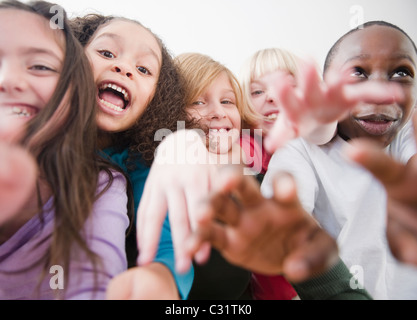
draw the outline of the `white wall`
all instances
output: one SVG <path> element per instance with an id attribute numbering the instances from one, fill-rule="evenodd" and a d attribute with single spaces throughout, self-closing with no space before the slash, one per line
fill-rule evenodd
<path id="1" fill-rule="evenodd" d="M 139 21 L 163 39 L 168 48 L 174 55 L 184 52 L 193 51 L 207 54 L 223 63 L 237 74 L 243 62 L 256 50 L 268 47 L 283 47 L 300 55 L 313 58 L 322 66 L 326 53 L 333 43 L 353 25 L 370 20 L 385 20 L 401 27 L 417 42 L 417 0 L 411 0 L 146 0 L 50 0 L 63 6 L 71 16 L 94 12 L 125 16 Z"/>

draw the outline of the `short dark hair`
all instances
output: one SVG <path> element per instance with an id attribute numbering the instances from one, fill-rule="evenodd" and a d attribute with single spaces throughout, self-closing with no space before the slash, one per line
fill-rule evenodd
<path id="1" fill-rule="evenodd" d="M 405 35 L 411 42 L 417 55 L 417 48 L 414 42 L 408 34 L 403 30 L 397 26 L 388 22 L 380 20 L 375 21 L 370 21 L 363 24 L 349 31 L 339 38 L 329 51 L 326 57 L 324 65 L 323 72 L 325 74 L 339 49 L 340 45 L 346 37 L 360 30 L 376 25 L 383 26 L 395 29 L 399 31 Z"/>

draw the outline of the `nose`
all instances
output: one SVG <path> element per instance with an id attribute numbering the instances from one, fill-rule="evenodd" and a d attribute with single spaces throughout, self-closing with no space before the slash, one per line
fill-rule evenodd
<path id="1" fill-rule="evenodd" d="M 113 66 L 113 71 L 117 73 L 119 73 L 124 76 L 126 76 L 131 79 L 133 77 L 133 73 L 130 70 L 128 66 L 122 63 L 118 63 L 118 64 Z"/>
<path id="2" fill-rule="evenodd" d="M 271 104 L 277 104 L 278 100 L 277 93 L 273 90 L 270 89 L 266 91 L 266 101 Z"/>
<path id="3" fill-rule="evenodd" d="M 13 66 L 11 63 L 3 62 L 0 65 L 0 92 L 23 92 L 27 87 L 27 83 L 22 73 L 23 71 L 17 66 Z"/>
<path id="4" fill-rule="evenodd" d="M 220 102 L 214 102 L 208 107 L 210 108 L 209 113 L 209 118 L 212 119 L 221 119 L 226 117 L 226 114 L 222 105 Z"/>

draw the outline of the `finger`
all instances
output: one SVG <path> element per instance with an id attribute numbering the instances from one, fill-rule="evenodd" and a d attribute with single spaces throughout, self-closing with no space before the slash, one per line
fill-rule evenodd
<path id="1" fill-rule="evenodd" d="M 37 166 L 35 161 L 29 153 L 19 147 L 11 146 L 7 144 L 0 143 L 0 225 L 14 216 L 33 192 L 35 190 L 35 186 L 37 174 Z"/>
<path id="2" fill-rule="evenodd" d="M 368 170 L 379 180 L 386 186 L 398 180 L 404 173 L 404 169 L 402 164 L 398 163 L 372 142 L 364 139 L 352 140 L 350 144 L 348 144 L 344 150 L 344 153 L 348 158 L 362 166 Z"/>
<path id="3" fill-rule="evenodd" d="M 207 241 L 211 242 L 212 247 L 216 248 L 219 252 L 223 252 L 228 249 L 227 248 L 228 245 L 226 229 L 227 227 L 219 223 L 213 222 L 210 226 L 206 231 L 205 236 Z"/>
<path id="4" fill-rule="evenodd" d="M 211 245 L 209 242 L 205 242 L 201 244 L 198 250 L 194 255 L 194 258 L 196 262 L 200 264 L 204 264 L 209 260 L 211 251 Z"/>
<path id="5" fill-rule="evenodd" d="M 206 170 L 199 173 L 195 172 L 196 176 L 195 178 L 185 185 L 184 190 L 187 212 L 188 210 L 189 222 L 192 230 L 195 230 L 199 222 L 207 219 L 204 211 L 200 209 L 202 203 L 207 197 L 207 195 L 210 191 L 210 183 L 209 174 Z M 201 169 L 205 170 L 206 168 Z"/>
<path id="6" fill-rule="evenodd" d="M 226 230 L 223 225 L 213 221 L 212 223 L 208 224 L 203 227 L 199 228 L 187 239 L 186 248 L 187 252 L 191 255 L 195 255 L 196 252 L 203 247 L 209 242 L 212 246 L 216 248 L 221 252 L 226 248 Z M 208 252 L 206 256 L 197 258 L 196 261 L 198 263 L 204 263 L 209 259 L 210 252 Z"/>
<path id="7" fill-rule="evenodd" d="M 137 234 L 139 254 L 138 259 L 138 264 L 141 265 L 150 263 L 155 257 L 159 244 L 162 227 L 167 214 L 167 203 L 165 197 L 158 192 L 149 188 L 148 189 L 145 184 L 145 189 L 138 208 L 137 217 Z"/>
<path id="8" fill-rule="evenodd" d="M 283 266 L 285 276 L 291 281 L 295 283 L 304 281 L 325 271 L 335 264 L 338 259 L 338 252 L 336 243 L 322 228 L 317 228 L 310 236 L 307 242 L 292 254 L 288 256 Z"/>
<path id="9" fill-rule="evenodd" d="M 341 69 L 343 70 L 333 68 L 329 68 L 325 75 L 325 80 L 324 78 L 327 87 L 330 88 L 334 88 L 339 87 L 346 84 L 353 83 L 353 79 L 351 75 L 353 71 L 351 68 L 345 69 L 347 68 Z"/>
<path id="10" fill-rule="evenodd" d="M 385 103 L 386 104 L 403 101 L 404 95 L 399 85 L 394 83 L 388 84 L 373 82 L 366 82 L 364 83 L 359 83 L 351 85 L 347 85 L 343 87 L 342 95 L 345 99 L 350 105 L 355 104 L 360 101 L 363 101 L 368 103 L 381 104 Z"/>
<path id="11" fill-rule="evenodd" d="M 320 106 L 322 103 L 323 90 L 322 85 L 322 80 L 319 75 L 315 66 L 312 61 L 304 63 L 302 74 L 300 78 L 299 85 L 300 91 L 304 94 L 302 95 L 303 99 L 305 108 L 313 108 L 316 106 Z"/>
<path id="12" fill-rule="evenodd" d="M 387 207 L 388 215 L 389 222 L 394 221 L 405 229 L 409 230 L 417 235 L 417 205 L 414 203 L 414 206 L 411 206 L 407 204 L 404 204 L 400 201 L 396 201 L 395 199 L 389 198 Z M 417 201 L 415 198 L 412 200 Z"/>
<path id="13" fill-rule="evenodd" d="M 263 200 L 263 196 L 260 192 L 259 184 L 253 175 L 244 175 L 242 166 L 226 166 L 228 167 L 223 167 L 219 173 L 219 187 L 215 189 L 223 194 L 228 194 L 233 193 L 240 202 L 244 205 L 250 205 L 253 203 L 257 203 Z"/>
<path id="14" fill-rule="evenodd" d="M 322 105 L 327 106 L 321 116 L 322 121 L 327 122 L 342 120 L 348 115 L 348 111 L 355 106 L 358 101 L 358 98 L 353 99 L 351 93 L 347 93 L 346 88 L 351 78 L 350 73 L 351 72 L 349 69 L 349 73 L 345 70 L 341 72 L 330 69 L 326 77 L 326 86 L 324 92 L 324 98 L 325 102 Z M 357 92 L 353 90 L 353 94 L 357 94 Z"/>
<path id="15" fill-rule="evenodd" d="M 286 112 L 288 117 L 291 121 L 296 122 L 300 115 L 300 109 L 302 105 L 300 99 L 300 92 L 296 87 L 294 83 L 294 77 L 286 72 L 279 72 L 277 77 L 276 94 L 278 99 L 280 110 L 279 117 L 282 112 Z"/>
<path id="16" fill-rule="evenodd" d="M 297 189 L 296 185 L 295 180 L 291 174 L 283 172 L 277 172 L 274 177 L 273 180 L 274 199 L 278 202 L 282 204 L 293 204 L 298 201 L 297 194 Z"/>
<path id="17" fill-rule="evenodd" d="M 287 117 L 286 112 L 282 111 L 279 115 L 273 126 L 264 141 L 264 146 L 268 153 L 272 154 L 278 149 L 282 147 L 289 141 L 297 137 L 298 135 L 295 128 L 291 124 L 291 123 Z"/>
<path id="18" fill-rule="evenodd" d="M 233 200 L 238 204 L 237 208 L 241 211 L 243 208 L 243 210 L 247 207 L 255 206 L 264 201 L 264 198 L 261 192 L 259 183 L 253 175 L 246 175 L 237 173 L 236 180 L 236 188 L 233 190 L 231 195 Z"/>
<path id="19" fill-rule="evenodd" d="M 186 238 L 190 236 L 191 230 L 188 212 L 187 208 L 186 203 L 185 195 L 181 192 L 175 191 L 177 190 L 173 190 L 167 194 L 167 200 L 169 208 L 169 220 L 171 227 L 171 232 L 174 249 L 176 264 L 176 270 L 181 273 L 187 272 L 191 266 L 191 257 L 186 254 L 185 246 Z"/>
<path id="20" fill-rule="evenodd" d="M 217 183 L 216 189 L 206 200 L 201 202 L 200 210 L 204 212 L 204 217 L 209 218 L 204 221 L 200 221 L 199 225 L 202 225 L 206 223 L 211 223 L 213 219 L 215 219 L 229 225 L 235 225 L 238 223 L 242 206 L 241 200 L 242 196 L 239 194 L 242 183 L 242 178 L 245 177 L 242 173 L 240 169 L 235 168 L 234 165 L 226 168 L 222 168 Z"/>
<path id="21" fill-rule="evenodd" d="M 200 210 L 203 211 L 205 216 L 210 218 L 200 221 L 199 222 L 195 230 L 186 238 L 185 243 L 184 249 L 187 256 L 192 257 L 199 263 L 208 259 L 211 251 L 211 245 L 208 241 L 210 237 L 208 234 L 210 230 L 211 225 L 216 217 L 216 213 L 217 207 L 213 206 L 212 199 L 207 199 L 200 204 Z"/>
<path id="22" fill-rule="evenodd" d="M 211 250 L 211 243 L 209 242 L 210 238 L 209 234 L 210 230 L 210 225 L 205 225 L 204 227 L 200 227 L 194 232 L 193 232 L 191 236 L 187 238 L 185 245 L 185 251 L 190 257 L 194 257 L 195 261 L 199 264 L 203 264 L 207 262 L 210 256 Z"/>
<path id="23" fill-rule="evenodd" d="M 393 219 L 388 219 L 387 233 L 387 237 L 390 249 L 394 257 L 401 262 L 417 266 L 417 240 L 416 233 L 405 229 L 401 223 L 399 223 Z"/>
<path id="24" fill-rule="evenodd" d="M 213 213 L 213 218 L 221 222 L 232 226 L 236 226 L 238 224 L 242 206 L 240 202 L 235 196 L 231 195 L 215 194 L 209 199 L 209 204 Z"/>
<path id="25" fill-rule="evenodd" d="M 326 113 L 321 116 L 322 121 L 329 122 L 327 121 L 341 120 L 345 118 L 349 110 L 356 106 L 358 102 L 376 103 L 380 104 L 385 103 L 391 103 L 403 100 L 404 96 L 400 87 L 396 84 L 387 84 L 376 82 L 362 82 L 358 83 L 353 81 L 351 76 L 352 70 L 343 70 L 341 75 L 340 71 L 330 70 L 326 76 L 325 104 L 324 102 L 323 105 L 327 105 L 332 108 L 326 108 Z"/>

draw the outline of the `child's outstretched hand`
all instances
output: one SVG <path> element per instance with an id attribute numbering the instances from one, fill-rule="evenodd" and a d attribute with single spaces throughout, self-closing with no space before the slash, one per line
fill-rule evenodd
<path id="1" fill-rule="evenodd" d="M 179 295 L 175 281 L 170 271 L 163 265 L 159 263 L 152 263 L 145 266 L 139 266 L 130 268 L 114 277 L 109 284 L 106 291 L 106 299 L 111 300 L 179 300 Z"/>
<path id="2" fill-rule="evenodd" d="M 14 125 L 10 119 L 6 119 L 0 114 L 0 225 L 4 223 L 9 219 L 13 217 L 24 204 L 33 190 L 34 190 L 37 171 L 36 163 L 30 154 L 20 147 L 14 144 L 20 134 L 18 127 Z"/>
<path id="3" fill-rule="evenodd" d="M 279 115 L 275 123 L 264 142 L 265 147 L 269 153 L 273 153 L 276 149 L 281 147 L 292 138 L 302 137 L 315 144 L 320 145 L 329 142 L 334 136 L 336 132 L 337 122 L 343 119 L 358 102 L 375 99 L 394 100 L 402 99 L 401 91 L 394 85 L 367 82 L 359 83 L 352 83 L 351 70 L 340 71 L 328 70 L 325 81 L 323 82 L 314 64 L 305 62 L 301 67 L 297 77 L 297 85 L 294 86 L 293 80 L 289 81 L 288 74 L 282 73 L 281 80 L 277 83 L 276 87 L 281 108 Z"/>
<path id="4" fill-rule="evenodd" d="M 189 241 L 187 247 L 191 253 L 197 249 L 202 241 L 210 241 L 229 262 L 255 272 L 273 275 L 284 274 L 289 281 L 296 282 L 303 281 L 316 274 L 325 270 L 337 261 L 338 253 L 337 244 L 316 222 L 308 213 L 304 211 L 297 197 L 295 183 L 291 175 L 281 173 L 276 176 L 274 183 L 274 196 L 270 199 L 264 198 L 260 192 L 259 184 L 253 176 L 244 175 L 235 167 L 221 172 L 220 180 L 216 184 L 217 191 L 207 200 L 205 209 L 207 216 L 212 218 L 201 222 L 199 229 Z M 196 261 L 202 263 L 205 261 Z"/>
<path id="5" fill-rule="evenodd" d="M 388 199 L 387 204 L 387 238 L 393 255 L 400 261 L 417 266 L 417 155 L 415 155 L 404 165 L 394 160 L 376 145 L 370 141 L 363 139 L 359 139 L 352 142 L 346 151 L 349 158 L 363 166 L 371 172 L 385 187 Z M 417 112 L 415 112 L 413 117 L 414 133 L 417 142 Z"/>
<path id="6" fill-rule="evenodd" d="M 200 218 L 198 209 L 201 199 L 205 198 L 215 180 L 216 166 L 211 165 L 210 154 L 198 133 L 192 130 L 182 130 L 171 134 L 161 142 L 149 175 L 146 182 L 144 192 L 137 212 L 137 227 L 139 255 L 138 264 L 143 265 L 151 262 L 155 256 L 158 246 L 163 223 L 168 210 L 175 255 L 176 269 L 180 272 L 185 272 L 192 266 L 192 257 L 185 252 L 184 244 L 187 238 L 195 228 Z M 208 256 L 211 247 L 207 244 L 201 248 L 199 255 Z"/>

